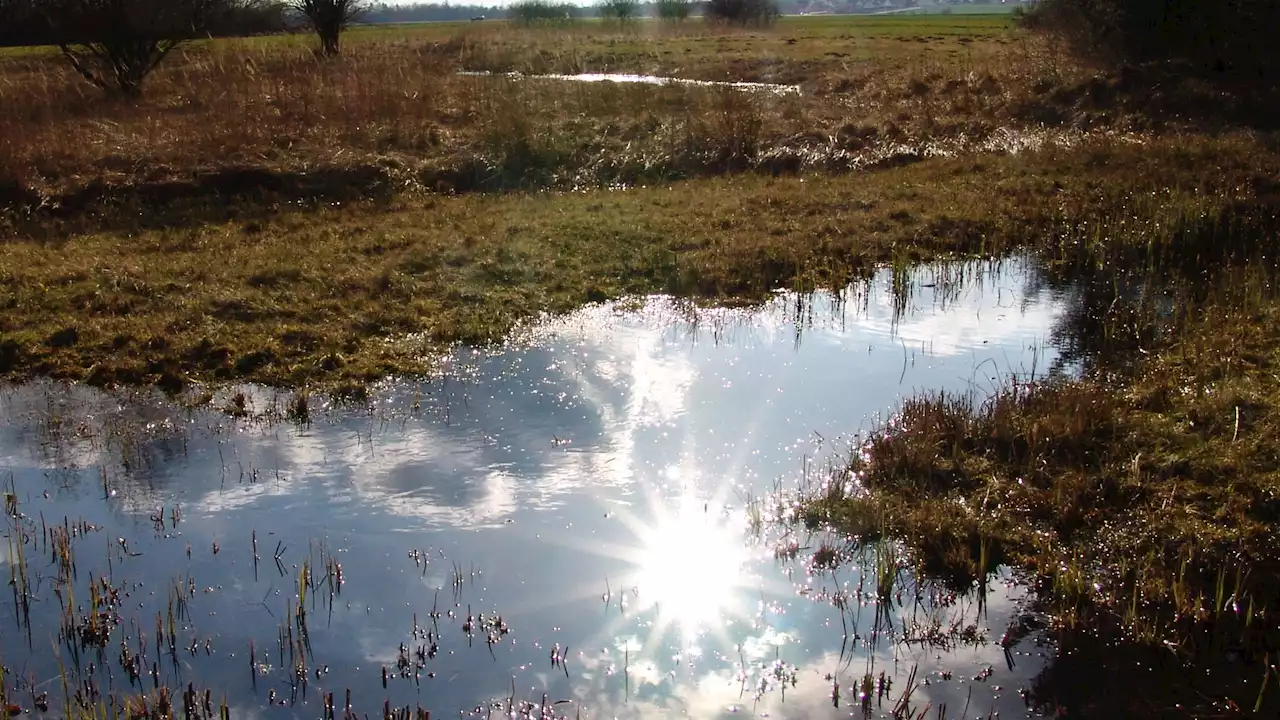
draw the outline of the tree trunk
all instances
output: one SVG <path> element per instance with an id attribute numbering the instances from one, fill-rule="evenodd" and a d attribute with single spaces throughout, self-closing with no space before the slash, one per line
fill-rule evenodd
<path id="1" fill-rule="evenodd" d="M 337 57 L 340 53 L 340 29 L 336 28 L 317 28 L 317 32 L 319 36 L 321 44 L 321 52 L 326 57 Z"/>

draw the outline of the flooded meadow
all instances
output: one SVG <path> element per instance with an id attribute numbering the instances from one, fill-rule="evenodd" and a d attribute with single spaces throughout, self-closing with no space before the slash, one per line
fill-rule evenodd
<path id="1" fill-rule="evenodd" d="M 9 712 L 73 717 L 214 717 L 594 717 L 971 717 L 1035 715 L 1034 681 L 1054 653 L 1022 582 L 1007 570 L 967 594 L 923 580 L 889 540 L 868 547 L 787 522 L 801 493 L 825 483 L 864 430 L 883 421 L 904 398 L 931 388 L 990 393 L 1013 376 L 1029 380 L 1056 366 L 1051 334 L 1065 297 L 1028 280 L 1035 270 L 1014 261 L 879 272 L 872 280 L 836 294 L 780 294 L 760 309 L 705 309 L 660 297 L 600 305 L 528 326 L 495 349 L 458 348 L 427 379 L 390 381 L 371 390 L 368 404 L 328 406 L 322 398 L 250 386 L 221 389 L 199 407 L 144 391 L 112 392 L 44 381 L 6 388 L 0 396 L 0 476 L 6 487 L 6 536 L 0 569 L 11 582 L 0 612 L 5 699 Z"/>
<path id="2" fill-rule="evenodd" d="M 162 68 L 83 67 L 31 3 L 1 3 L 28 26 L 1 51 L 0 210 L 0 711 L 6 717 L 151 720 L 177 718 L 888 718 L 899 719 L 1280 717 L 1280 271 L 1275 254 L 1280 148 L 1261 65 L 1163 58 L 1100 54 L 1051 10 L 988 17 L 767 17 L 770 27 L 668 22 L 445 22 L 363 26 L 342 41 L 273 31 L 232 38 L 182 22 Z M 1267 26 L 1237 7 L 1220 28 Z"/>

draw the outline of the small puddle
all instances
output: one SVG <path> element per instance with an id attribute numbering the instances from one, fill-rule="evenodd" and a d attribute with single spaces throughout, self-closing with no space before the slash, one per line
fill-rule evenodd
<path id="1" fill-rule="evenodd" d="M 780 95 L 800 95 L 800 86 L 770 83 L 750 82 L 706 81 L 673 77 L 630 74 L 608 73 L 554 74 L 538 74 L 526 75 L 518 72 L 502 73 L 492 73 L 488 71 L 460 71 L 459 75 L 477 77 L 504 77 L 515 80 L 527 79 L 532 80 L 555 80 L 572 82 L 595 83 L 603 82 L 625 84 L 639 84 L 665 86 L 678 85 L 718 88 L 729 88 L 747 91 L 760 91 Z"/>
<path id="2" fill-rule="evenodd" d="M 1031 268 L 1018 261 L 926 267 L 903 277 L 887 271 L 841 294 L 780 295 L 757 310 L 697 310 L 665 298 L 593 307 L 525 329 L 505 349 L 456 351 L 446 372 L 432 382 L 388 382 L 361 409 L 314 408 L 307 426 L 260 419 L 287 405 L 288 394 L 243 387 L 248 419 L 178 407 L 148 392 L 112 393 L 42 381 L 0 391 L 0 479 L 11 494 L 0 572 L 17 577 L 14 594 L 0 593 L 0 628 L 11 701 L 29 709 L 40 692 L 61 696 L 60 661 L 73 691 L 135 693 L 156 687 L 211 689 L 214 713 L 225 695 L 233 716 L 329 716 L 329 692 L 341 717 L 348 693 L 355 713 L 418 705 L 441 717 L 844 717 L 862 704 L 883 715 L 908 695 L 910 707 L 1025 714 L 1019 693 L 1051 654 L 1034 635 L 1002 647 L 999 641 L 1022 608 L 1024 589 L 1002 576 L 983 601 L 910 586 L 877 601 L 873 559 L 855 557 L 835 568 L 810 566 L 815 549 L 840 539 L 750 528 L 755 499 L 801 482 L 905 397 L 925 389 L 991 390 L 1006 372 L 1043 372 L 1056 358 L 1047 341 L 1064 299 L 1034 283 Z M 79 619 L 68 640 L 63 605 L 73 595 Z M 32 602 L 17 601 L 24 566 Z"/>

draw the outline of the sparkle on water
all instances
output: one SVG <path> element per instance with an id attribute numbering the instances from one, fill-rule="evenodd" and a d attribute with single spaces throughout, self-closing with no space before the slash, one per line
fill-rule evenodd
<path id="1" fill-rule="evenodd" d="M 729 88 L 747 91 L 760 91 L 780 95 L 800 95 L 799 85 L 789 85 L 759 82 L 713 81 L 687 79 L 674 77 L 619 73 L 540 74 L 526 75 L 515 72 L 496 74 L 485 71 L 461 71 L 459 75 L 477 77 L 500 77 L 515 80 L 525 79 L 538 80 L 552 80 L 572 82 L 595 83 L 635 84 L 665 86 L 691 86 L 696 87 Z"/>

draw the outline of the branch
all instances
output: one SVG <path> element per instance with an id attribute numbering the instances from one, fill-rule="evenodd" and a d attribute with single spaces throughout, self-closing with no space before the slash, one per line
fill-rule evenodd
<path id="1" fill-rule="evenodd" d="M 105 91 L 109 91 L 110 89 L 107 83 L 101 79 L 86 66 L 83 63 L 79 57 L 70 47 L 66 42 L 60 42 L 59 46 L 64 56 L 69 60 L 72 65 L 74 70 L 84 77 L 88 81 L 95 86 Z"/>
<path id="2" fill-rule="evenodd" d="M 144 74 L 148 74 L 158 66 L 159 64 L 170 52 L 184 41 L 180 39 L 172 39 L 168 40 L 163 40 L 155 44 L 151 52 L 152 58 Z"/>

